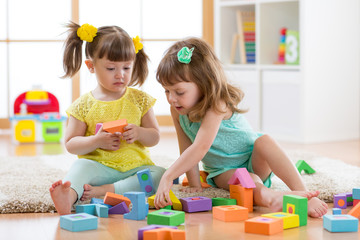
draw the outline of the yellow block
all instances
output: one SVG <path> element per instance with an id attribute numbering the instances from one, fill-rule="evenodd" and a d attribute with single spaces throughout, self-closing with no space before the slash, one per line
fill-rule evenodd
<path id="1" fill-rule="evenodd" d="M 156 194 L 153 195 L 149 197 L 148 198 L 148 202 L 149 206 L 154 207 L 156 207 L 154 205 L 154 201 Z"/>
<path id="2" fill-rule="evenodd" d="M 182 205 L 180 201 L 172 191 L 171 189 L 169 193 L 170 197 L 171 201 L 172 201 L 173 205 L 172 205 L 174 210 L 177 210 L 182 211 Z"/>
<path id="3" fill-rule="evenodd" d="M 297 227 L 299 227 L 299 215 L 282 212 L 274 212 L 276 213 L 263 214 L 260 216 L 265 217 L 271 218 L 282 219 L 283 221 L 283 229 L 287 229 Z"/>

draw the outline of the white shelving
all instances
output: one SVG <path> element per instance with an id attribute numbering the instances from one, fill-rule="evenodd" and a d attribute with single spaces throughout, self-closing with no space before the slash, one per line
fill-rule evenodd
<path id="1" fill-rule="evenodd" d="M 268 133 L 278 139 L 306 143 L 358 139 L 360 135 L 360 9 L 360 2 L 356 0 L 343 1 L 339 0 L 328 1 L 322 0 L 313 1 L 297 0 L 215 0 L 214 22 L 215 30 L 215 51 L 224 65 L 230 81 L 245 90 L 245 97 L 240 106 L 250 109 L 246 116 L 256 130 Z M 240 64 L 240 55 L 236 49 L 235 64 L 230 64 L 232 36 L 237 33 L 236 14 L 238 10 L 255 12 L 256 34 L 256 64 Z M 280 37 L 280 30 L 284 27 L 299 32 L 300 56 L 300 65 L 284 65 L 274 64 L 277 60 Z"/>

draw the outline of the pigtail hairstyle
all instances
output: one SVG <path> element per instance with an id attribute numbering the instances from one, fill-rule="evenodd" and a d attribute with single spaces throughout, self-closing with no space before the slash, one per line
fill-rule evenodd
<path id="1" fill-rule="evenodd" d="M 65 75 L 61 78 L 66 78 L 74 76 L 80 69 L 81 68 L 82 60 L 82 48 L 83 42 L 77 35 L 77 30 L 80 26 L 73 22 L 71 22 L 65 26 L 68 28 L 68 36 L 64 44 L 65 48 L 63 58 L 63 68 L 65 72 Z"/>

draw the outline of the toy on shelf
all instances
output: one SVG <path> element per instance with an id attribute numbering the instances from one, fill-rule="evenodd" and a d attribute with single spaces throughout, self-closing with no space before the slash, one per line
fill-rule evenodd
<path id="1" fill-rule="evenodd" d="M 63 136 L 63 130 L 66 118 L 66 117 L 60 115 L 59 110 L 59 104 L 57 98 L 49 92 L 40 90 L 31 90 L 33 91 L 28 91 L 21 94 L 17 97 L 14 103 L 14 115 L 10 118 L 14 141 L 20 143 L 43 142 L 60 142 Z"/>
<path id="2" fill-rule="evenodd" d="M 279 64 L 283 64 L 285 63 L 285 59 L 286 43 L 286 33 L 287 29 L 285 28 L 281 28 L 280 31 L 280 42 L 278 50 L 278 62 Z"/>

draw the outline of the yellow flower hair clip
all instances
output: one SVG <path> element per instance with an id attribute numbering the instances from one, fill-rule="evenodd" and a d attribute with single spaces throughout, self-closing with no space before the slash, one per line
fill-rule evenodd
<path id="1" fill-rule="evenodd" d="M 140 40 L 139 36 L 135 36 L 137 37 L 132 39 L 133 41 L 133 42 L 135 49 L 136 55 L 139 51 L 139 50 L 143 49 L 143 45 L 140 41 Z"/>
<path id="2" fill-rule="evenodd" d="M 77 35 L 80 39 L 88 42 L 92 42 L 94 38 L 97 34 L 97 28 L 91 25 L 86 23 L 87 24 L 84 24 L 80 27 L 79 27 L 77 31 Z"/>

